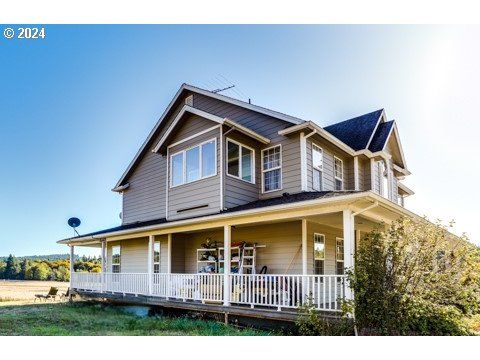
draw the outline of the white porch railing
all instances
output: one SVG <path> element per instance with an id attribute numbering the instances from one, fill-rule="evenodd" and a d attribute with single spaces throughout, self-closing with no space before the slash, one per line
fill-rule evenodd
<path id="1" fill-rule="evenodd" d="M 229 297 L 231 303 L 258 306 L 273 307 L 278 309 L 285 308 L 296 308 L 309 300 L 313 303 L 318 310 L 331 311 L 340 311 L 341 300 L 345 295 L 345 276 L 341 275 L 269 275 L 229 274 L 231 293 Z M 72 278 L 72 288 L 86 290 L 141 295 L 148 295 L 171 299 L 190 300 L 221 303 L 224 299 L 224 274 L 153 274 L 151 287 L 149 283 L 149 273 L 107 273 L 103 274 L 97 273 L 73 273 Z"/>

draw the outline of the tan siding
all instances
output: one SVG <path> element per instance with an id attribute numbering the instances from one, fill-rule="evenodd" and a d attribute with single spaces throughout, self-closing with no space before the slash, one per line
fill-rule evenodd
<path id="1" fill-rule="evenodd" d="M 309 222 L 307 227 L 308 237 L 307 236 L 308 242 L 308 273 L 313 275 L 313 241 L 314 233 L 317 233 L 325 235 L 325 275 L 332 275 L 336 273 L 336 262 L 335 258 L 336 254 L 336 237 L 343 238 L 343 230 L 311 222 Z"/>
<path id="2" fill-rule="evenodd" d="M 122 241 L 108 242 L 107 245 L 107 268 L 110 273 L 112 271 L 111 264 L 112 246 L 119 245 L 121 246 L 121 272 L 126 273 L 146 273 L 148 270 L 148 238 L 140 238 L 138 239 L 134 239 Z"/>

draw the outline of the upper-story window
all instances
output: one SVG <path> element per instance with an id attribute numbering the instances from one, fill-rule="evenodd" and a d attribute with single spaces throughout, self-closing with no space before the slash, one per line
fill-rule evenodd
<path id="1" fill-rule="evenodd" d="M 343 162 L 340 158 L 334 157 L 334 170 L 335 186 L 335 190 L 343 190 L 344 174 L 343 166 Z"/>
<path id="2" fill-rule="evenodd" d="M 114 245 L 116 246 L 112 246 L 112 262 L 111 260 L 112 268 L 112 273 L 120 273 L 121 271 L 121 246 L 119 245 Z"/>
<path id="3" fill-rule="evenodd" d="M 189 183 L 204 178 L 216 175 L 217 168 L 216 163 L 216 139 L 212 139 L 190 148 L 171 155 L 171 187 L 177 186 L 182 184 Z"/>
<path id="4" fill-rule="evenodd" d="M 313 178 L 313 183 L 312 185 L 314 190 L 319 191 L 323 190 L 323 149 L 318 146 L 312 143 L 312 156 Z"/>
<path id="5" fill-rule="evenodd" d="M 231 139 L 227 139 L 227 173 L 228 175 L 251 183 L 255 183 L 254 168 L 254 159 L 255 155 L 254 150 L 250 148 Z"/>
<path id="6" fill-rule="evenodd" d="M 281 144 L 267 149 L 262 150 L 262 182 L 263 192 L 268 192 L 278 190 L 280 190 L 282 186 L 281 171 L 282 164 L 281 157 Z"/>
<path id="7" fill-rule="evenodd" d="M 381 195 L 388 199 L 389 197 L 389 190 L 390 188 L 389 183 L 388 168 L 385 161 L 380 161 L 379 164 L 379 169 L 381 178 L 381 182 L 380 189 Z"/>

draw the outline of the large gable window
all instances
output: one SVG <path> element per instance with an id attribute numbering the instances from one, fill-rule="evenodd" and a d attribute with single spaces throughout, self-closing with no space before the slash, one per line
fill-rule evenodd
<path id="1" fill-rule="evenodd" d="M 248 147 L 233 140 L 227 138 L 227 175 L 246 181 L 246 182 L 255 183 L 254 170 L 254 150 Z"/>
<path id="2" fill-rule="evenodd" d="M 281 144 L 264 150 L 262 150 L 262 164 L 263 192 L 268 192 L 273 191 L 280 190 L 282 186 L 281 181 Z"/>
<path id="3" fill-rule="evenodd" d="M 199 180 L 200 179 L 216 175 L 217 166 L 216 165 L 216 139 L 212 139 L 195 146 L 171 155 L 171 187 L 172 187 Z"/>
<path id="4" fill-rule="evenodd" d="M 323 149 L 318 146 L 312 143 L 312 155 L 313 177 L 313 189 L 320 192 L 323 188 Z"/>
<path id="5" fill-rule="evenodd" d="M 340 191 L 338 190 L 343 190 L 344 171 L 343 168 L 343 162 L 340 158 L 334 157 L 334 170 L 335 186 L 335 190 Z"/>

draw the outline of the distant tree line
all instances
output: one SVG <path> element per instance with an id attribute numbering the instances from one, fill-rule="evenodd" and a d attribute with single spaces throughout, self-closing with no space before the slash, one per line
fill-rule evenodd
<path id="1" fill-rule="evenodd" d="M 0 279 L 15 280 L 38 280 L 61 281 L 69 281 L 70 277 L 70 261 L 67 255 L 63 255 L 63 258 L 56 258 L 57 254 L 53 260 L 50 256 L 40 257 L 27 257 L 17 258 L 10 254 L 9 256 L 0 260 Z M 91 256 L 76 257 L 74 264 L 75 271 L 82 272 L 101 272 L 101 262 L 100 257 Z"/>

